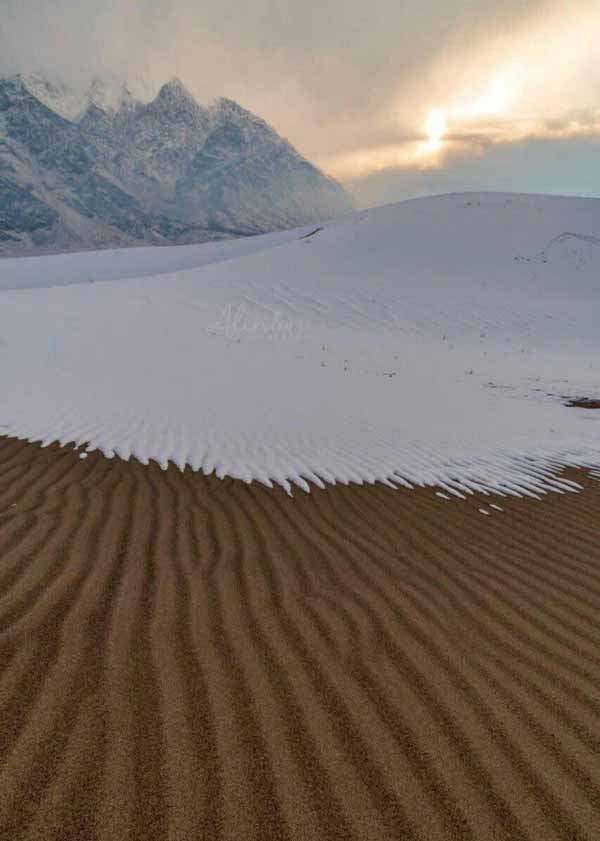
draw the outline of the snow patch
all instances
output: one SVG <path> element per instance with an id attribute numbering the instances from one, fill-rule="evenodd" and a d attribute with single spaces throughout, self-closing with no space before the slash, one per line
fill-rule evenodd
<path id="1" fill-rule="evenodd" d="M 600 318 L 600 250 L 592 246 L 587 261 L 567 275 L 554 264 L 513 259 L 520 254 L 538 254 L 565 229 L 593 237 L 600 229 L 600 201 L 497 195 L 451 196 L 414 201 L 349 216 L 328 224 L 307 242 L 301 238 L 312 229 L 192 249 L 137 250 L 3 262 L 3 286 L 49 286 L 0 292 L 0 420 L 4 433 L 36 441 L 84 444 L 107 455 L 191 467 L 196 470 L 309 490 L 312 484 L 380 481 L 395 486 L 438 485 L 440 497 L 468 498 L 478 491 L 537 498 L 546 491 L 573 492 L 579 487 L 558 475 L 564 465 L 600 468 L 600 439 L 591 412 L 576 412 L 551 395 L 600 395 L 598 325 Z M 229 312 L 244 313 L 223 329 Z"/>

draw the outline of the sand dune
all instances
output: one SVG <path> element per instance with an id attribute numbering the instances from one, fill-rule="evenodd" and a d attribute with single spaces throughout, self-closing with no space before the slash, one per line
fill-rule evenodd
<path id="1" fill-rule="evenodd" d="M 3 439 L 0 448 L 0 838 L 17 840 L 241 839 L 411 839 L 506 839 L 590 841 L 600 836 L 600 485 L 581 473 L 568 475 L 586 486 L 581 494 L 551 494 L 541 501 L 478 496 L 448 502 L 431 489 L 395 491 L 385 487 L 335 486 L 290 498 L 281 490 L 92 455 L 82 461 L 74 451 Z"/>
<path id="2" fill-rule="evenodd" d="M 303 488 L 333 481 L 433 484 L 484 491 L 548 487 L 557 464 L 600 469 L 599 417 L 586 409 L 599 400 L 598 307 L 600 200 L 495 194 L 470 194 L 426 198 L 347 215 L 305 238 L 310 229 L 190 249 L 134 250 L 11 261 L 1 269 L 11 290 L 0 291 L 0 429 L 4 435 L 33 441 L 84 444 L 109 456 L 189 466 L 204 473 Z"/>

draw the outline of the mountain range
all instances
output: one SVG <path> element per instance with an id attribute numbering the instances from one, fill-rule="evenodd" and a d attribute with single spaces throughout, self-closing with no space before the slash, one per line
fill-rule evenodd
<path id="1" fill-rule="evenodd" d="M 36 74 L 0 78 L 0 254 L 27 254 L 152 243 L 157 244 L 198 242 L 262 233 L 316 222 L 350 211 L 352 202 L 341 186 L 300 155 L 264 121 L 230 99 L 220 98 L 211 106 L 200 105 L 178 79 L 170 80 L 151 101 L 141 101 L 123 84 L 117 88 L 97 79 L 83 97 L 64 86 Z"/>

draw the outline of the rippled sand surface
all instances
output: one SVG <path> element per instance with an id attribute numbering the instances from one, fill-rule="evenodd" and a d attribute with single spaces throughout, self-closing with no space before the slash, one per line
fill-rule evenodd
<path id="1" fill-rule="evenodd" d="M 394 490 L 381 486 L 336 486 L 288 497 L 282 489 L 107 459 L 96 453 L 83 460 L 71 450 L 6 440 L 0 442 L 0 838 L 15 841 L 160 841 L 270 841 L 500 839 L 594 841 L 600 834 L 600 485 L 579 472 L 567 475 L 585 486 L 582 493 L 550 494 L 541 500 L 475 496 L 447 502 L 433 490 Z"/>

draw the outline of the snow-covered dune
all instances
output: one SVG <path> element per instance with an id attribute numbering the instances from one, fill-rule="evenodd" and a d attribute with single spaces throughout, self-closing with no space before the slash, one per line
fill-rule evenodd
<path id="1" fill-rule="evenodd" d="M 47 256 L 5 258 L 0 261 L 0 290 L 62 286 L 86 282 L 90 283 L 177 272 L 186 269 L 197 268 L 224 260 L 245 256 L 288 242 L 314 230 L 313 226 L 303 229 L 201 244 L 164 247 L 155 246 L 88 251 Z"/>
<path id="2" fill-rule="evenodd" d="M 236 242 L 197 247 L 74 255 L 0 262 L 0 288 L 48 284 L 48 288 L 0 292 L 0 431 L 34 440 L 84 443 L 109 455 L 175 463 L 224 475 L 284 484 L 342 480 L 439 483 L 456 492 L 473 487 L 527 493 L 551 486 L 558 465 L 600 466 L 600 412 L 564 407 L 565 397 L 600 397 L 600 201 L 496 194 L 468 194 L 418 200 L 344 217 L 309 236 L 309 229 Z"/>

